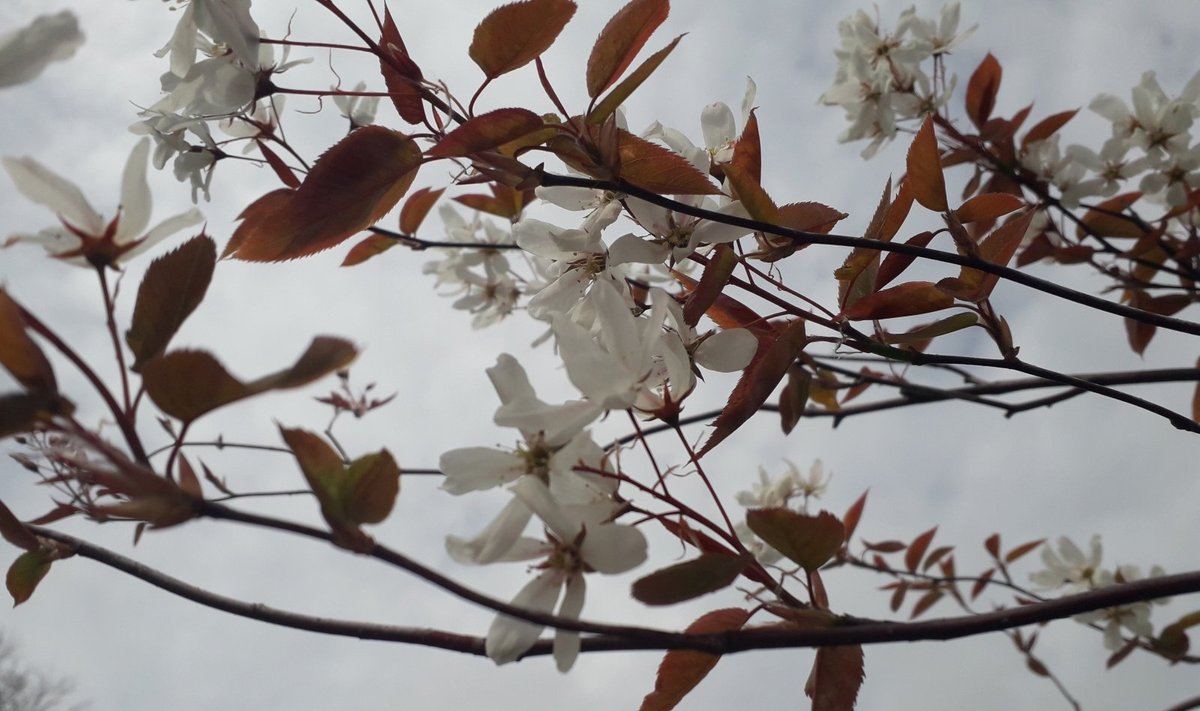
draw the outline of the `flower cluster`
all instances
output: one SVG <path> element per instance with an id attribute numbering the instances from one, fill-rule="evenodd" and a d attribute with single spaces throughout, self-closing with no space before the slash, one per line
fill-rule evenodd
<path id="1" fill-rule="evenodd" d="M 819 499 L 825 492 L 833 474 L 826 474 L 821 460 L 815 460 L 806 475 L 793 461 L 785 459 L 786 469 L 778 478 L 772 478 L 763 467 L 759 467 L 759 480 L 751 490 L 739 492 L 736 497 L 738 503 L 747 508 L 779 508 L 794 507 L 798 512 L 807 513 L 810 500 Z M 757 537 L 744 520 L 736 526 L 736 534 L 750 552 L 763 564 L 772 564 L 780 560 L 781 554 Z"/>
<path id="2" fill-rule="evenodd" d="M 1049 545 L 1042 546 L 1041 555 L 1045 568 L 1030 574 L 1030 581 L 1045 590 L 1063 590 L 1066 594 L 1076 593 L 1141 579 L 1141 570 L 1135 565 L 1121 565 L 1112 571 L 1101 568 L 1102 548 L 1099 535 L 1091 538 L 1086 555 L 1071 539 L 1062 536 L 1057 543 L 1057 551 Z M 1106 648 L 1115 652 L 1125 644 L 1122 634 L 1122 628 L 1141 638 L 1153 638 L 1154 630 L 1150 619 L 1152 608 L 1150 602 L 1138 602 L 1077 615 L 1073 618 L 1084 624 L 1103 623 Z M 1151 567 L 1148 577 L 1158 577 L 1165 573 L 1158 565 Z M 1158 599 L 1154 604 L 1165 604 L 1170 599 Z"/>
<path id="3" fill-rule="evenodd" d="M 872 139 L 862 155 L 867 158 L 872 157 L 885 142 L 894 138 L 900 121 L 921 119 L 945 106 L 953 91 L 957 76 L 951 75 L 948 81 L 943 73 L 936 70 L 942 57 L 958 46 L 973 33 L 975 26 L 959 33 L 959 2 L 950 2 L 943 6 L 938 21 L 919 17 L 913 7 L 902 12 L 894 30 L 890 32 L 881 26 L 879 19 L 861 10 L 839 24 L 841 47 L 835 51 L 838 63 L 833 86 L 821 96 L 821 103 L 843 107 L 850 125 L 838 138 L 842 142 Z M 932 75 L 923 69 L 923 63 L 931 58 L 935 63 Z"/>

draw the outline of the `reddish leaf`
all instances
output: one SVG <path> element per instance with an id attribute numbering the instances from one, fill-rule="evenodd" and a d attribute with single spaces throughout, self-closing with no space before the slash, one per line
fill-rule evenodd
<path id="1" fill-rule="evenodd" d="M 905 564 L 909 572 L 915 572 L 933 538 L 936 533 L 937 528 L 936 526 L 919 535 L 909 544 L 908 549 L 905 555 Z"/>
<path id="2" fill-rule="evenodd" d="M 346 255 L 341 263 L 342 267 L 356 266 L 394 247 L 399 242 L 392 238 L 377 234 L 371 234 L 355 245 Z"/>
<path id="3" fill-rule="evenodd" d="M 801 202 L 782 205 L 778 209 L 778 218 L 780 226 L 799 231 L 822 234 L 827 234 L 840 220 L 845 219 L 848 215 L 824 204 L 816 202 Z"/>
<path id="4" fill-rule="evenodd" d="M 905 549 L 907 545 L 901 541 L 895 540 L 888 540 L 877 543 L 863 542 L 865 547 L 869 550 L 881 553 L 894 553 Z"/>
<path id="5" fill-rule="evenodd" d="M 131 367 L 136 373 L 149 360 L 162 354 L 173 337 L 186 319 L 202 301 L 212 277 L 216 261 L 216 245 L 210 237 L 200 234 L 172 251 L 154 260 L 146 272 L 139 287 L 130 328 L 125 335 L 127 343 L 135 358 Z"/>
<path id="6" fill-rule="evenodd" d="M 729 244 L 718 244 L 709 256 L 699 281 L 686 300 L 683 310 L 685 323 L 695 326 L 721 293 L 739 262 L 737 256 Z"/>
<path id="7" fill-rule="evenodd" d="M 864 666 L 864 653 L 861 645 L 849 645 L 845 646 L 818 648 L 805 692 L 812 700 L 811 711 L 853 711 L 859 691 L 865 677 Z"/>
<path id="8" fill-rule="evenodd" d="M 884 339 L 885 343 L 911 345 L 929 341 L 934 338 L 974 326 L 978 323 L 978 317 L 975 312 L 965 311 L 928 324 L 915 327 L 903 333 L 884 333 Z"/>
<path id="9" fill-rule="evenodd" d="M 753 559 L 720 553 L 705 553 L 694 559 L 670 566 L 643 577 L 633 583 L 632 596 L 647 605 L 668 605 L 692 599 L 727 587 L 733 583 Z"/>
<path id="10" fill-rule="evenodd" d="M 760 344 L 759 354 L 744 370 L 726 405 L 714 423 L 712 433 L 698 454 L 700 456 L 709 451 L 735 431 L 758 411 L 788 371 L 792 363 L 807 343 L 803 320 L 795 320 L 787 325 L 764 352 Z"/>
<path id="11" fill-rule="evenodd" d="M 425 114 L 422 93 L 419 84 L 423 77 L 420 69 L 410 57 L 401 36 L 389 10 L 385 6 L 385 18 L 382 36 L 379 45 L 386 58 L 380 58 L 380 68 L 391 100 L 401 118 L 411 124 L 420 124 L 425 122 Z"/>
<path id="12" fill-rule="evenodd" d="M 532 61 L 550 47 L 576 11 L 576 4 L 570 0 L 524 0 L 502 6 L 494 10 L 476 27 L 468 55 L 483 71 L 489 81 L 501 75 L 519 68 Z"/>
<path id="13" fill-rule="evenodd" d="M 263 140 L 255 139 L 255 142 L 259 150 L 269 165 L 283 184 L 289 188 L 297 188 L 301 185 L 301 181 L 283 159 L 278 156 Z"/>
<path id="14" fill-rule="evenodd" d="M 733 162 L 722 166 L 726 176 L 734 191 L 735 196 L 753 219 L 768 224 L 779 224 L 779 208 L 745 166 Z"/>
<path id="15" fill-rule="evenodd" d="M 967 113 L 973 124 L 981 129 L 991 115 L 1002 77 L 1002 67 L 992 54 L 988 53 L 973 73 L 968 83 L 965 99 Z"/>
<path id="16" fill-rule="evenodd" d="M 939 589 L 928 590 L 921 598 L 920 597 L 910 613 L 910 619 L 915 619 L 927 611 L 944 596 L 944 592 Z"/>
<path id="17" fill-rule="evenodd" d="M 0 395 L 0 438 L 32 430 L 41 420 L 47 416 L 58 414 L 70 414 L 74 407 L 64 398 L 50 391 L 38 391 L 30 393 L 13 393 Z"/>
<path id="18" fill-rule="evenodd" d="M 780 394 L 778 404 L 783 432 L 789 435 L 803 415 L 809 399 L 811 386 L 813 378 L 811 372 L 797 364 L 793 364 L 788 371 L 788 380 Z"/>
<path id="19" fill-rule="evenodd" d="M 632 0 L 613 16 L 600 33 L 588 59 L 586 75 L 586 84 L 589 97 L 594 99 L 620 77 L 653 33 L 666 20 L 670 9 L 668 0 Z"/>
<path id="20" fill-rule="evenodd" d="M 1034 216 L 1034 211 L 1030 210 L 1009 220 L 997 228 L 978 246 L 978 258 L 998 266 L 1007 266 L 1012 259 L 1020 245 Z M 941 280 L 938 285 L 958 298 L 976 303 L 987 299 L 999 280 L 999 276 L 968 267 L 962 267 L 959 277 Z"/>
<path id="21" fill-rule="evenodd" d="M 747 512 L 746 521 L 751 530 L 773 548 L 808 571 L 815 571 L 833 558 L 840 549 L 845 539 L 845 528 L 841 521 L 833 514 L 823 511 L 813 517 L 783 508 L 753 509 Z"/>
<path id="22" fill-rule="evenodd" d="M 761 141 L 759 133 L 756 112 L 752 108 L 741 135 L 734 144 L 732 163 L 740 168 L 751 179 L 757 183 L 761 183 Z"/>
<path id="23" fill-rule="evenodd" d="M 188 495 L 196 499 L 203 499 L 203 491 L 198 477 L 185 456 L 180 455 L 179 462 L 179 486 L 182 491 Z"/>
<path id="24" fill-rule="evenodd" d="M 6 586 L 14 601 L 14 607 L 21 604 L 30 598 L 38 584 L 50 569 L 53 558 L 49 551 L 38 549 L 27 551 L 17 557 L 8 570 L 6 577 Z"/>
<path id="25" fill-rule="evenodd" d="M 1078 113 L 1077 109 L 1054 114 L 1044 119 L 1037 124 L 1030 128 L 1022 140 L 1022 147 L 1027 146 L 1038 141 L 1047 139 L 1055 133 L 1072 118 Z"/>
<path id="26" fill-rule="evenodd" d="M 24 550 L 31 551 L 39 549 L 41 545 L 36 537 L 11 511 L 4 503 L 0 501 L 0 534 L 7 542 Z"/>
<path id="27" fill-rule="evenodd" d="M 269 390 L 294 388 L 311 382 L 324 375 L 347 366 L 358 353 L 348 341 L 327 337 L 319 337 L 314 339 L 303 355 L 289 368 L 253 381 L 243 382 L 230 375 L 218 361 L 207 352 L 187 350 L 175 351 L 149 361 L 143 369 L 143 381 L 147 394 L 163 412 L 185 422 L 191 422 L 204 414 L 222 406 Z"/>
<path id="28" fill-rule="evenodd" d="M 542 118 L 537 114 L 526 109 L 516 108 L 502 108 L 470 118 L 445 136 L 435 145 L 426 152 L 427 157 L 436 158 L 466 156 L 494 148 L 539 130 L 544 126 Z"/>
<path id="29" fill-rule="evenodd" d="M 996 571 L 994 568 L 986 571 L 978 577 L 972 586 L 970 597 L 973 600 L 977 599 L 986 587 Z"/>
<path id="30" fill-rule="evenodd" d="M 690 650 L 673 650 L 666 653 L 659 666 L 654 690 L 645 697 L 639 711 L 668 711 L 676 707 L 683 698 L 709 673 L 719 660 L 718 656 Z M 703 615 L 686 628 L 686 633 L 701 634 L 740 630 L 749 618 L 751 612 L 737 608 L 727 608 L 709 612 Z"/>
<path id="31" fill-rule="evenodd" d="M 930 210 L 937 212 L 946 212 L 948 208 L 946 190 L 937 141 L 934 131 L 932 119 L 927 117 L 915 137 L 907 156 L 907 172 L 906 183 L 910 183 L 914 198 L 918 203 Z"/>
<path id="32" fill-rule="evenodd" d="M 918 281 L 904 283 L 869 295 L 864 297 L 842 312 L 847 320 L 874 320 L 916 315 L 938 311 L 953 306 L 954 299 L 931 282 Z"/>
<path id="33" fill-rule="evenodd" d="M 1005 562 L 1010 564 L 1043 545 L 1046 539 L 1038 539 L 1018 546 L 1009 551 L 1005 556 Z"/>
<path id="34" fill-rule="evenodd" d="M 5 289 L 0 288 L 0 364 L 22 385 L 27 389 L 34 392 L 54 392 L 56 388 L 56 381 L 50 364 L 41 350 L 26 332 L 25 324 L 19 305 L 11 299 Z"/>
<path id="35" fill-rule="evenodd" d="M 1025 202 L 1018 197 L 1007 193 L 984 193 L 975 196 L 962 204 L 953 214 L 958 221 L 964 224 L 979 221 L 991 221 L 1025 206 Z"/>
<path id="36" fill-rule="evenodd" d="M 720 190 L 702 173 L 684 157 L 663 147 L 621 129 L 618 139 L 618 150 L 620 158 L 620 178 L 638 187 L 660 194 L 687 195 L 701 195 L 720 194 Z"/>
<path id="37" fill-rule="evenodd" d="M 891 252 L 884 257 L 875 274 L 874 285 L 875 291 L 883 288 L 907 269 L 915 260 L 916 256 L 895 252 Z M 904 244 L 916 247 L 924 248 L 928 245 L 934 236 L 933 232 L 925 231 L 908 239 Z"/>
<path id="38" fill-rule="evenodd" d="M 399 225 L 401 233 L 410 234 L 416 233 L 429 211 L 444 192 L 445 188 L 436 190 L 426 187 L 418 190 L 409 196 L 401 210 Z"/>
<path id="39" fill-rule="evenodd" d="M 684 35 L 679 35 L 666 46 L 646 59 L 632 72 L 606 95 L 588 114 L 588 122 L 594 125 L 599 125 L 605 122 L 661 64 L 675 48 Z"/>
<path id="40" fill-rule="evenodd" d="M 353 131 L 320 157 L 297 190 L 281 189 L 267 194 L 247 207 L 240 216 L 242 220 L 224 254 L 248 261 L 280 261 L 309 255 L 331 247 L 374 223 L 395 205 L 411 185 L 421 161 L 420 149 L 412 139 L 400 133 L 378 126 L 368 126 Z"/>
<path id="41" fill-rule="evenodd" d="M 1134 219 L 1117 216 L 1142 197 L 1143 193 L 1135 191 L 1106 199 L 1085 213 L 1076 232 L 1077 236 L 1081 238 L 1089 234 L 1105 237 L 1117 237 L 1140 238 L 1149 231 L 1143 224 Z"/>
<path id="42" fill-rule="evenodd" d="M 930 552 L 925 558 L 921 566 L 923 571 L 927 571 L 936 564 L 940 560 L 953 551 L 953 546 L 941 546 Z"/>
<path id="43" fill-rule="evenodd" d="M 865 505 L 869 491 L 864 491 L 862 495 L 854 502 L 844 515 L 842 519 L 845 529 L 845 543 L 848 545 L 860 521 Z"/>
<path id="44" fill-rule="evenodd" d="M 843 308 L 852 305 L 865 296 L 877 290 L 877 274 L 880 264 L 880 254 L 878 250 L 864 247 L 855 247 L 834 274 L 838 282 L 839 305 Z M 906 218 L 912 203 L 912 191 L 907 180 L 902 183 L 893 202 L 891 192 L 891 183 L 889 179 L 870 223 L 864 234 L 865 238 L 885 242 L 890 241 Z"/>

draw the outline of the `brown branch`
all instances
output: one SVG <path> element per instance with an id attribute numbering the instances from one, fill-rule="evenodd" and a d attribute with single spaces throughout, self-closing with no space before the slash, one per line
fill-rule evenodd
<path id="1" fill-rule="evenodd" d="M 894 622 L 842 616 L 833 627 L 797 629 L 780 627 L 747 629 L 715 634 L 691 634 L 664 632 L 644 628 L 578 624 L 550 616 L 517 610 L 518 617 L 564 629 L 609 628 L 618 632 L 585 637 L 581 642 L 584 652 L 689 649 L 718 655 L 761 649 L 803 648 L 956 639 L 1056 620 L 1091 611 L 1171 596 L 1200 592 L 1200 570 L 1116 585 L 1034 604 L 985 613 L 915 622 Z M 330 635 L 418 644 L 478 655 L 483 653 L 483 639 L 438 630 L 384 625 L 309 616 L 227 598 L 189 584 L 106 549 L 51 529 L 30 525 L 34 534 L 69 545 L 76 555 L 107 565 L 166 591 L 205 606 L 268 623 Z M 552 642 L 545 640 L 538 642 L 525 656 L 538 656 L 552 653 Z"/>

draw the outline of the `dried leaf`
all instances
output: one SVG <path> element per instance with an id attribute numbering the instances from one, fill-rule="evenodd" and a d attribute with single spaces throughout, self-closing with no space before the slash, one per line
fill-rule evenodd
<path id="1" fill-rule="evenodd" d="M 131 369 L 138 373 L 147 361 L 162 354 L 173 337 L 186 319 L 203 300 L 216 264 L 216 246 L 214 241 L 206 235 L 198 235 L 176 249 L 154 260 L 147 270 L 139 287 L 130 328 L 125 335 L 127 344 L 135 357 Z"/>
<path id="2" fill-rule="evenodd" d="M 427 151 L 426 155 L 432 158 L 442 158 L 464 156 L 492 149 L 542 129 L 544 125 L 541 116 L 529 110 L 520 108 L 502 108 L 472 117 L 444 136 L 440 141 Z"/>
<path id="3" fill-rule="evenodd" d="M 684 697 L 709 673 L 719 660 L 718 656 L 690 650 L 673 650 L 666 653 L 659 666 L 654 690 L 644 698 L 639 711 L 668 711 L 675 708 Z M 737 608 L 727 608 L 709 612 L 703 615 L 686 628 L 687 633 L 700 634 L 740 630 L 749 618 L 751 612 Z"/>
<path id="4" fill-rule="evenodd" d="M 398 132 L 378 126 L 367 126 L 353 131 L 319 158 L 300 186 L 296 190 L 282 189 L 267 194 L 247 207 L 240 216 L 241 222 L 224 254 L 247 261 L 281 261 L 309 255 L 332 247 L 374 223 L 393 208 L 411 184 L 422 161 L 420 149 L 412 139 Z"/>
<path id="5" fill-rule="evenodd" d="M 728 587 L 753 560 L 748 557 L 733 556 L 721 553 L 705 553 L 696 558 L 661 569 L 635 581 L 632 586 L 632 597 L 648 605 L 668 605 L 692 599 Z"/>
<path id="6" fill-rule="evenodd" d="M 587 62 L 586 85 L 589 97 L 595 98 L 616 81 L 630 64 L 655 30 L 666 20 L 670 9 L 668 0 L 632 0 L 610 19 L 599 35 Z"/>
<path id="7" fill-rule="evenodd" d="M 907 176 L 905 182 L 910 184 L 915 200 L 928 209 L 939 213 L 948 211 L 948 204 L 945 184 L 937 141 L 934 131 L 932 119 L 927 117 L 918 131 L 910 147 L 907 158 Z"/>
<path id="8" fill-rule="evenodd" d="M 489 80 L 519 68 L 532 61 L 550 47 L 576 11 L 576 4 L 570 0 L 524 0 L 502 6 L 494 10 L 476 27 L 468 55 L 481 69 Z"/>
<path id="9" fill-rule="evenodd" d="M 810 516 L 782 508 L 753 509 L 747 512 L 746 521 L 751 530 L 773 548 L 808 571 L 815 571 L 834 557 L 840 549 L 845 539 L 845 528 L 841 521 L 831 513 L 824 511 L 815 516 Z"/>

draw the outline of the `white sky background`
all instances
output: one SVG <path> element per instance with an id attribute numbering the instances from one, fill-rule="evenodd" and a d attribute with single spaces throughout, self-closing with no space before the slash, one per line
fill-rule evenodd
<path id="1" fill-rule="evenodd" d="M 1148 414 L 1092 396 L 1008 419 L 984 410 L 932 404 L 849 420 L 833 431 L 826 420 L 806 422 L 782 439 L 775 416 L 763 415 L 704 461 L 717 486 L 728 495 L 748 486 L 760 463 L 777 473 L 785 456 L 806 466 L 817 456 L 836 474 L 824 505 L 839 514 L 866 488 L 872 490 L 860 536 L 905 539 L 939 523 L 938 542 L 958 544 L 960 572 L 984 568 L 983 539 L 999 530 L 1008 545 L 1039 537 L 1103 535 L 1106 563 L 1162 564 L 1170 572 L 1197 569 L 1197 439 Z M 545 657 L 497 669 L 489 660 L 433 650 L 331 638 L 269 626 L 198 607 L 87 560 L 57 563 L 31 601 L 0 619 L 32 663 L 73 678 L 94 709 L 354 709 L 413 708 L 633 709 L 652 686 L 659 653 L 584 655 L 569 676 L 558 675 Z M 213 350 L 235 374 L 253 378 L 291 363 L 314 334 L 344 335 L 364 347 L 353 378 L 399 394 L 392 406 L 337 431 L 353 455 L 388 445 L 404 467 L 430 467 L 450 447 L 511 443 L 515 434 L 490 424 L 497 400 L 483 372 L 503 350 L 522 358 L 545 400 L 572 397 L 548 350 L 528 351 L 540 328 L 520 315 L 486 331 L 474 331 L 419 271 L 430 256 L 397 249 L 359 268 L 339 269 L 345 247 L 287 266 L 222 262 L 206 300 L 173 343 Z M 680 0 L 649 50 L 686 31 L 689 35 L 626 109 L 632 131 L 658 120 L 700 140 L 699 113 L 711 101 L 740 104 L 746 74 L 756 79 L 766 186 L 778 202 L 815 200 L 850 213 L 837 232 L 860 233 L 889 174 L 902 174 L 905 139 L 864 163 L 857 145 L 838 145 L 842 112 L 816 104 L 834 76 L 837 21 L 858 6 L 786 1 L 739 4 Z M 73 59 L 52 67 L 34 83 L 0 91 L 0 155 L 30 155 L 79 184 L 96 208 L 110 216 L 117 202 L 120 170 L 136 138 L 126 132 L 138 105 L 154 103 L 165 62 L 150 55 L 168 39 L 177 16 L 157 2 L 51 4 L 8 0 L 0 31 L 66 6 L 77 12 L 88 40 Z M 998 115 L 1036 101 L 1032 119 L 1085 104 L 1100 91 L 1124 96 L 1149 68 L 1171 94 L 1198 69 L 1194 52 L 1200 7 L 1192 2 L 964 2 L 963 23 L 980 29 L 950 60 L 961 88 L 986 51 L 992 51 L 1005 68 Z M 200 522 L 148 535 L 133 549 L 128 526 L 73 523 L 62 526 L 213 591 L 298 612 L 484 634 L 492 614 L 449 598 L 413 577 L 314 543 L 224 524 Z M 869 648 L 860 708 L 1066 708 L 1050 683 L 1031 677 L 1002 635 L 967 641 Z M 1191 365 L 1196 345 L 1160 332 L 1143 361 L 1129 353 L 1120 321 L 1050 302 L 1018 286 L 1001 284 L 996 296 L 1027 361 L 1070 372 Z M 1137 655 L 1107 674 L 1099 635 L 1069 621 L 1044 629 L 1038 652 L 1086 708 L 1161 708 L 1198 693 L 1193 672 Z M 437 480 L 407 477 L 392 519 L 373 531 L 381 541 L 506 600 L 527 580 L 521 563 L 473 570 L 452 564 L 442 550 L 445 533 L 472 534 L 498 511 L 503 495 L 452 498 L 437 491 Z M 81 350 L 107 363 L 98 291 L 91 273 L 48 261 L 35 247 L 0 251 L 0 278 L 13 294 Z M 691 709 L 802 707 L 811 651 L 769 651 L 727 657 L 682 706 Z M 444 79 L 465 101 L 481 77 L 466 55 L 472 29 L 494 3 L 461 1 L 432 5 L 397 1 L 392 8 L 411 53 L 428 77 Z M 333 388 L 333 378 L 305 392 L 264 396 L 203 419 L 194 435 L 277 444 L 276 422 L 320 430 L 328 412 L 309 398 Z M 626 599 L 629 580 L 676 560 L 669 542 L 652 535 L 653 562 L 617 581 L 591 576 L 585 617 L 678 629 L 707 609 L 739 603 L 731 593 L 660 611 Z M 586 2 L 546 58 L 552 80 L 569 108 L 582 107 L 583 64 L 596 34 L 620 2 Z M 223 245 L 242 206 L 277 185 L 270 171 L 228 161 L 218 166 L 210 203 L 201 203 L 213 236 Z M 192 450 L 238 490 L 297 488 L 304 481 L 289 457 Z M 294 9 L 293 39 L 352 41 L 316 4 L 258 1 L 252 11 L 266 34 L 279 37 Z M 318 108 L 314 100 L 290 96 L 285 127 L 300 150 L 312 157 L 345 131 L 330 101 L 319 117 L 294 114 Z M 827 576 L 835 609 L 865 616 L 886 615 L 885 579 L 837 572 Z M 788 262 L 790 282 L 827 296 L 844 251 L 813 247 Z M 0 462 L 0 497 L 21 516 L 40 515 L 49 504 L 24 471 L 8 460 Z M 529 67 L 496 83 L 479 106 L 549 108 Z M 37 230 L 53 218 L 18 194 L 0 177 L 0 233 Z M 319 88 L 333 83 L 328 52 L 317 50 L 314 63 L 277 78 L 280 86 Z M 186 208 L 189 194 L 168 175 L 152 175 L 156 220 Z M 1085 110 L 1065 129 L 1064 141 L 1100 145 L 1109 125 Z M 338 53 L 331 61 L 349 87 L 361 78 L 380 88 L 377 70 Z M 1190 386 L 1137 390 L 1186 413 Z M 317 507 L 306 498 L 270 507 L 282 515 L 314 521 Z M 122 314 L 129 315 L 144 256 L 123 281 Z M 1196 606 L 1185 600 L 1155 611 L 1159 627 Z M 84 392 L 81 380 L 66 366 L 58 367 L 67 394 Z M 984 355 L 986 344 L 964 338 L 941 347 Z M 879 12 L 889 26 L 905 4 L 884 2 Z M 445 181 L 446 169 L 434 164 L 420 180 Z M 714 400 L 733 382 L 713 377 Z M 403 127 L 386 105 L 378 121 Z M 420 235 L 441 238 L 432 219 Z M 939 4 L 926 1 L 920 13 L 935 16 Z M 679 456 L 665 438 L 659 452 Z M 1017 575 L 1037 569 L 1031 556 Z M 957 614 L 946 602 L 934 614 Z"/>

